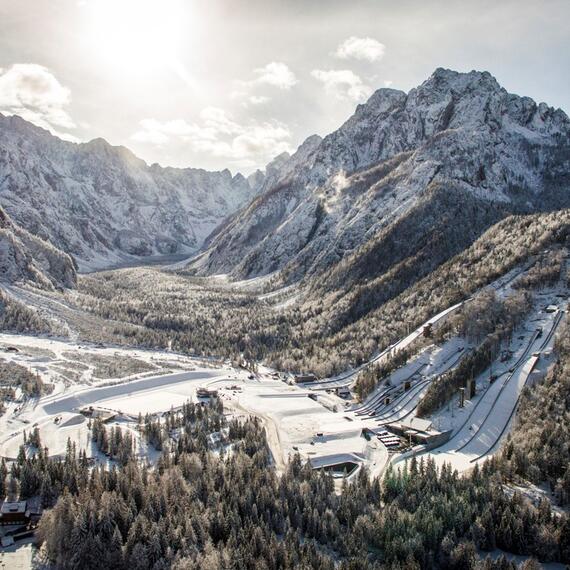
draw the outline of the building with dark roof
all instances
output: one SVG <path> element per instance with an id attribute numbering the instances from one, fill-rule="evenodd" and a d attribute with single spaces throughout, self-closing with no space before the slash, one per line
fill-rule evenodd
<path id="1" fill-rule="evenodd" d="M 37 522 L 41 517 L 41 513 L 42 511 L 39 498 L 23 501 L 3 501 L 0 506 L 0 525 L 25 525 L 32 522 Z"/>

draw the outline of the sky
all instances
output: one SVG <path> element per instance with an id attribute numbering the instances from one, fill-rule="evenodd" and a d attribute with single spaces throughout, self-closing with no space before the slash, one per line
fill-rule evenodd
<path id="1" fill-rule="evenodd" d="M 292 152 L 307 136 L 317 133 L 323 136 L 338 128 L 375 89 L 389 87 L 407 91 L 425 81 L 438 66 L 467 72 L 473 69 L 490 71 L 507 90 L 570 111 L 570 2 L 566 0 L 398 0 L 77 0 L 0 0 L 0 114 L 17 114 L 69 141 L 80 142 L 102 137 L 115 145 L 124 145 L 149 163 L 250 173 L 284 151 Z"/>

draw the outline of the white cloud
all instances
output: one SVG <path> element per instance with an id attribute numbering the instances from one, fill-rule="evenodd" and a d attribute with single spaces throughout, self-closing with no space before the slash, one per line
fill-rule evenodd
<path id="1" fill-rule="evenodd" d="M 368 85 L 364 84 L 360 77 L 350 70 L 312 70 L 311 75 L 319 81 L 323 83 L 327 92 L 332 93 L 339 99 L 348 99 L 355 102 L 363 102 L 371 95 L 372 90 Z"/>
<path id="2" fill-rule="evenodd" d="M 262 95 L 254 92 L 264 88 L 275 88 L 285 91 L 289 90 L 298 83 L 296 76 L 284 62 L 271 62 L 262 67 L 254 69 L 255 78 L 251 80 L 236 80 L 234 83 L 234 88 L 230 95 L 232 99 L 241 99 L 244 106 L 257 105 L 271 101 L 270 97 L 265 94 Z"/>
<path id="3" fill-rule="evenodd" d="M 247 100 L 248 103 L 252 105 L 258 105 L 263 104 L 271 100 L 270 99 L 270 98 L 265 96 L 255 95 L 251 95 Z"/>
<path id="4" fill-rule="evenodd" d="M 71 129 L 76 125 L 65 108 L 70 104 L 71 97 L 69 89 L 63 86 L 46 67 L 36 64 L 15 64 L 7 69 L 0 68 L 0 112 L 10 115 L 17 115 L 64 138 L 75 140 L 72 135 L 58 133 L 57 128 Z"/>
<path id="5" fill-rule="evenodd" d="M 384 83 L 384 86 L 388 88 L 392 86 L 393 85 L 393 81 L 391 80 L 386 80 L 382 83 Z"/>
<path id="6" fill-rule="evenodd" d="M 202 110 L 199 123 L 191 123 L 181 119 L 161 122 L 155 119 L 145 119 L 140 122 L 140 129 L 131 136 L 132 140 L 157 146 L 188 144 L 193 151 L 223 158 L 241 167 L 263 166 L 272 158 L 284 151 L 291 151 L 291 132 L 287 126 L 277 121 L 239 123 L 233 120 L 223 109 L 208 107 Z"/>
<path id="7" fill-rule="evenodd" d="M 258 77 L 250 83 L 255 84 L 264 84 L 276 87 L 284 90 L 288 90 L 295 85 L 298 81 L 295 75 L 284 62 L 271 62 L 263 67 L 255 69 L 254 72 Z"/>
<path id="8" fill-rule="evenodd" d="M 187 123 L 183 120 L 179 119 L 163 122 L 158 121 L 154 119 L 145 119 L 139 122 L 141 129 L 132 135 L 131 139 L 141 142 L 153 144 L 159 146 L 168 142 L 173 137 L 180 137 L 189 136 L 194 131 L 195 127 Z"/>
<path id="9" fill-rule="evenodd" d="M 369 37 L 362 38 L 351 36 L 339 45 L 335 53 L 336 57 L 343 59 L 350 59 L 350 58 L 372 62 L 378 61 L 382 59 L 385 53 L 385 45 L 374 39 Z"/>
<path id="10" fill-rule="evenodd" d="M 216 107 L 207 107 L 201 111 L 200 116 L 206 129 L 217 135 L 226 135 L 230 136 L 239 134 L 243 131 L 243 127 L 232 120 L 224 110 Z"/>

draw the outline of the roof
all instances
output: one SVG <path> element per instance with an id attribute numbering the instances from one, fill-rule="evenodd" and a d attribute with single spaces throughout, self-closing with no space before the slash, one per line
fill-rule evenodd
<path id="1" fill-rule="evenodd" d="M 312 374 L 299 374 L 295 376 L 295 380 L 298 382 L 313 381 L 317 380 L 317 379 L 316 375 Z"/>
<path id="2" fill-rule="evenodd" d="M 26 501 L 13 502 L 9 501 L 4 501 L 0 508 L 0 514 L 4 514 L 25 513 L 26 509 Z"/>
<path id="3" fill-rule="evenodd" d="M 354 463 L 358 464 L 362 462 L 362 458 L 353 453 L 341 453 L 324 456 L 314 457 L 309 460 L 311 467 L 314 469 L 326 467 L 330 467 L 337 464 L 348 463 Z"/>
<path id="4" fill-rule="evenodd" d="M 426 432 L 430 430 L 432 426 L 432 421 L 416 417 L 413 417 L 409 419 L 404 419 L 401 423 L 402 427 L 407 427 L 413 429 L 411 430 Z"/>

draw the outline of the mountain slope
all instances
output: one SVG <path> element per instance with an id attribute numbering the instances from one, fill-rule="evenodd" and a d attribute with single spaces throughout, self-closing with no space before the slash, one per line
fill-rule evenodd
<path id="1" fill-rule="evenodd" d="M 50 290 L 56 288 L 60 289 L 73 287 L 76 283 L 76 269 L 73 259 L 50 244 L 26 231 L 13 222 L 0 207 L 0 282 L 11 284 L 18 282 L 25 282 L 30 283 L 37 287 Z"/>
<path id="2" fill-rule="evenodd" d="M 287 284 L 308 275 L 319 275 L 354 255 L 349 265 L 343 265 L 345 277 L 372 278 L 411 255 L 423 243 L 434 239 L 434 227 L 438 227 L 440 247 L 438 263 L 461 250 L 493 223 L 509 213 L 540 211 L 567 206 L 570 201 L 570 122 L 564 112 L 506 92 L 488 72 L 460 73 L 439 68 L 428 80 L 408 94 L 391 89 L 379 89 L 342 127 L 313 146 L 292 169 L 280 170 L 249 207 L 238 213 L 212 240 L 205 254 L 191 266 L 197 273 L 230 273 L 238 279 L 280 271 L 280 279 Z M 464 216 L 452 218 L 436 205 L 443 202 L 458 212 L 466 199 L 475 212 L 479 206 L 490 213 L 469 223 Z M 373 243 L 376 254 L 363 257 L 356 254 Z M 431 224 L 420 223 L 424 211 L 431 212 Z"/>
<path id="3" fill-rule="evenodd" d="M 471 296 L 499 278 L 529 262 L 534 263 L 544 251 L 570 247 L 570 208 L 546 213 L 508 216 L 488 229 L 468 247 L 430 271 L 416 272 L 414 264 L 406 260 L 375 278 L 361 281 L 345 289 L 331 292 L 323 291 L 315 282 L 311 292 L 291 314 L 297 320 L 285 338 L 294 340 L 288 348 L 267 359 L 270 364 L 286 370 L 312 371 L 322 377 L 333 375 L 360 364 L 436 314 Z M 253 328 L 249 323 L 248 334 L 254 336 Z"/>
<path id="4" fill-rule="evenodd" d="M 0 116 L 0 204 L 16 222 L 29 231 L 49 241 L 57 247 L 75 256 L 83 269 L 96 268 L 119 262 L 130 255 L 143 256 L 195 252 L 217 225 L 251 199 L 255 190 L 242 175 L 232 176 L 229 171 L 211 172 L 195 169 L 163 168 L 157 165 L 149 166 L 123 147 L 113 147 L 100 138 L 81 145 L 63 141 L 19 118 Z"/>

